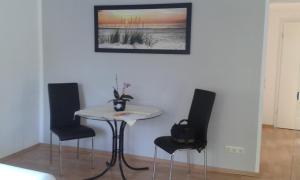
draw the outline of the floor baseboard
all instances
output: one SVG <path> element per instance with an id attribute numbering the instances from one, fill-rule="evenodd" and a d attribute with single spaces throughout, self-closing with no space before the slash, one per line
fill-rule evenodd
<path id="1" fill-rule="evenodd" d="M 266 124 L 261 125 L 264 127 L 262 128 L 274 128 L 274 125 Z"/>
<path id="2" fill-rule="evenodd" d="M 231 174 L 247 176 L 253 177 L 257 177 L 260 175 L 259 173 L 244 171 L 228 169 L 215 167 L 209 167 L 207 168 L 208 172 L 221 173 Z M 15 153 L 0 159 L 0 162 L 4 163 L 10 159 L 18 155 L 23 154 L 32 150 L 39 146 L 47 148 L 51 147 L 50 146 L 49 144 L 40 143 L 34 145 L 30 147 Z M 147 161 L 149 162 L 153 161 L 153 158 L 141 156 L 134 155 L 130 154 L 126 154 L 126 158 L 133 160 L 138 160 Z M 95 150 L 95 157 L 108 157 L 112 155 L 110 154 L 112 153 L 103 151 Z M 76 152 L 76 148 L 75 147 L 67 146 L 63 146 L 63 151 L 66 152 Z M 193 164 L 192 166 L 191 164 L 191 170 L 194 171 L 199 171 L 203 170 L 204 167 L 201 165 L 197 165 Z M 157 159 L 157 163 L 159 163 L 164 166 L 169 166 L 169 161 L 164 159 Z M 186 163 L 176 161 L 174 164 L 179 167 L 187 167 Z M 85 148 L 80 148 L 80 153 L 89 153 L 90 151 L 89 149 Z M 56 145 L 52 145 L 54 146 L 53 151 L 58 151 L 58 146 Z"/>
<path id="3" fill-rule="evenodd" d="M 36 144 L 24 149 L 10 155 L 6 156 L 2 158 L 0 158 L 0 162 L 4 162 L 7 161 L 12 158 L 20 154 L 22 154 L 30 151 L 36 148 L 36 147 L 42 145 L 39 143 L 37 144 Z"/>

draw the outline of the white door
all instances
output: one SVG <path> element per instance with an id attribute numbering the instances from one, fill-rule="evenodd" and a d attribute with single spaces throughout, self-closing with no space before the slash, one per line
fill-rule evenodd
<path id="1" fill-rule="evenodd" d="M 279 84 L 278 98 L 277 121 L 276 126 L 280 128 L 295 129 L 300 130 L 300 122 L 298 122 L 300 115 L 300 113 L 298 109 L 299 103 L 297 99 L 297 95 L 299 91 L 300 79 L 300 22 L 288 22 L 284 24 L 283 37 L 282 49 L 281 62 Z"/>

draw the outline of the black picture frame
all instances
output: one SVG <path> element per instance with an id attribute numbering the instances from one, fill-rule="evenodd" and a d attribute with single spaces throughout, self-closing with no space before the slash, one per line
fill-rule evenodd
<path id="1" fill-rule="evenodd" d="M 101 52 L 124 53 L 142 53 L 165 54 L 190 54 L 191 40 L 191 31 L 192 9 L 192 3 L 173 3 L 171 4 L 154 4 L 132 5 L 98 5 L 94 6 L 94 19 L 95 35 L 94 40 L 95 38 L 95 52 Z M 174 8 L 172 9 L 182 8 L 186 8 L 186 14 L 185 27 L 183 32 L 186 34 L 184 34 L 185 40 L 184 49 L 145 49 L 141 48 L 137 49 L 133 48 L 123 48 L 99 47 L 100 45 L 99 38 L 101 34 L 99 31 L 100 30 L 99 25 L 99 17 L 98 12 L 102 11 L 103 10 L 136 10 L 159 9 L 166 9 L 166 10 Z"/>

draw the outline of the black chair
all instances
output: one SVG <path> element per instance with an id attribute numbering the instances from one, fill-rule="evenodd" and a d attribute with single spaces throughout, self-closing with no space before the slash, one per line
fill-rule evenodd
<path id="1" fill-rule="evenodd" d="M 61 144 L 62 141 L 71 140 L 77 139 L 77 159 L 79 159 L 79 139 L 84 138 L 92 137 L 92 150 L 91 165 L 93 169 L 94 163 L 94 145 L 93 138 L 95 135 L 95 131 L 88 127 L 84 126 L 80 124 L 80 117 L 74 117 L 74 113 L 80 109 L 79 92 L 77 83 L 59 83 L 55 84 L 48 84 L 49 99 L 50 111 L 50 161 L 52 164 L 52 135 L 53 133 L 57 135 L 59 139 L 59 170 L 60 176 L 62 173 L 62 160 L 61 153 L 62 149 Z"/>
<path id="2" fill-rule="evenodd" d="M 187 155 L 189 171 L 190 172 L 190 150 L 196 150 L 200 153 L 204 150 L 204 176 L 206 180 L 207 162 L 207 152 L 206 148 L 207 142 L 207 133 L 208 125 L 216 94 L 213 92 L 197 89 L 196 88 L 193 99 L 188 118 L 188 124 L 196 128 L 196 135 L 194 143 L 178 143 L 173 140 L 171 136 L 165 136 L 157 138 L 154 142 L 155 144 L 155 150 L 153 170 L 153 175 L 152 179 L 155 180 L 156 170 L 157 147 L 159 147 L 171 155 L 170 168 L 169 180 L 173 179 L 172 178 L 172 173 L 174 157 L 174 153 L 178 150 L 186 150 L 188 151 Z"/>

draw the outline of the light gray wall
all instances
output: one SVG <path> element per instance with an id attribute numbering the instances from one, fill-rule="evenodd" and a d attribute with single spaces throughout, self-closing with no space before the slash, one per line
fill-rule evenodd
<path id="1" fill-rule="evenodd" d="M 214 0 L 192 0 L 187 2 L 193 2 L 192 39 L 191 55 L 128 54 L 94 53 L 94 44 L 93 5 L 110 4 L 123 4 L 177 2 L 186 2 L 182 0 L 83 0 L 44 0 L 43 5 L 43 11 L 45 98 L 45 111 L 44 142 L 49 142 L 49 110 L 46 86 L 48 82 L 68 82 L 75 81 L 81 83 L 83 106 L 92 106 L 106 103 L 112 96 L 112 87 L 114 83 L 114 76 L 117 72 L 121 81 L 130 82 L 133 86 L 129 92 L 136 98 L 132 103 L 158 106 L 164 110 L 164 114 L 158 118 L 138 123 L 134 127 L 127 128 L 126 149 L 127 153 L 152 157 L 154 148 L 153 141 L 156 137 L 163 135 L 169 135 L 169 130 L 172 124 L 187 116 L 191 101 L 194 88 L 201 88 L 211 90 L 217 93 L 216 101 L 209 127 L 208 138 L 209 166 L 249 171 L 255 171 L 257 148 L 258 120 L 261 66 L 264 25 L 265 2 L 260 0 L 228 0 L 224 1 Z M 102 150 L 109 151 L 111 146 L 111 135 L 108 127 L 105 123 L 88 121 L 88 125 L 96 129 L 97 133 L 96 142 L 96 148 Z M 243 146 L 246 150 L 245 154 L 237 155 L 224 152 L 224 145 Z M 193 163 L 202 164 L 202 156 L 194 152 L 193 157 Z M 185 161 L 185 154 L 179 153 L 175 158 L 180 161 Z M 85 140 L 82 145 L 89 147 L 90 141 Z M 160 157 L 167 158 L 166 154 L 160 151 Z"/>
<path id="2" fill-rule="evenodd" d="M 37 0 L 1 0 L 0 3 L 0 81 L 1 85 L 0 96 L 0 158 L 8 155 L 38 143 L 39 134 L 38 133 L 38 115 L 39 105 L 38 107 L 39 81 L 39 62 L 38 51 L 39 53 L 38 41 Z"/>

